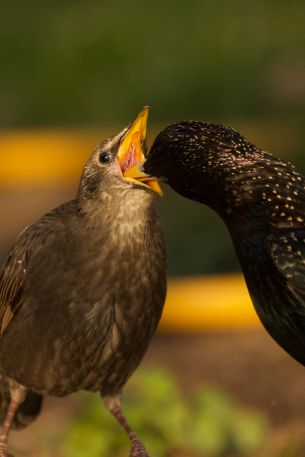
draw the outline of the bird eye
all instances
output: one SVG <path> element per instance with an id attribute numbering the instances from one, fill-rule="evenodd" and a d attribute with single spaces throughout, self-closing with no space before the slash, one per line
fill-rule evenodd
<path id="1" fill-rule="evenodd" d="M 106 151 L 108 152 L 101 152 L 99 156 L 99 162 L 103 164 L 107 164 L 107 163 L 111 162 L 112 158 L 112 156 L 110 152 L 111 151 Z"/>

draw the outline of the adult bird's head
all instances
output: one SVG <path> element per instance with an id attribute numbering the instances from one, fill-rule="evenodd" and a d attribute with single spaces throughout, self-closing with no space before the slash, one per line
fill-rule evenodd
<path id="1" fill-rule="evenodd" d="M 164 180 L 176 191 L 186 197 L 206 204 L 214 209 L 224 218 L 232 217 L 236 214 L 268 223 L 278 217 L 282 223 L 290 224 L 287 218 L 289 202 L 296 199 L 297 183 L 301 179 L 292 166 L 259 149 L 249 142 L 240 134 L 231 128 L 197 121 L 189 121 L 171 125 L 165 129 L 156 137 L 144 166 L 145 171 Z"/>
<path id="2" fill-rule="evenodd" d="M 105 140 L 99 144 L 90 156 L 85 166 L 81 179 L 79 189 L 79 197 L 87 199 L 99 199 L 104 195 L 111 195 L 114 190 L 116 195 L 131 190 L 154 192 L 162 196 L 161 188 L 158 183 L 157 179 L 143 172 L 141 167 L 145 160 L 145 146 L 146 128 L 148 113 L 148 107 L 145 107 L 139 114 L 135 121 L 116 135 Z"/>

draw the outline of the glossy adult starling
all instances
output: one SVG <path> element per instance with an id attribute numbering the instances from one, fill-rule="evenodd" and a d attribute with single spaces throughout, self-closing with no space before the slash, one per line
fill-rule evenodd
<path id="1" fill-rule="evenodd" d="M 76 197 L 45 215 L 37 222 L 24 230 L 11 250 L 0 275 L 0 355 L 2 428 L 0 434 L 0 457 L 7 457 L 7 438 L 10 427 L 24 426 L 39 413 L 42 395 L 64 396 L 80 389 L 100 392 L 106 406 L 128 433 L 131 443 L 131 457 L 147 457 L 147 452 L 121 413 L 120 396 L 124 385 L 141 360 L 160 319 L 165 297 L 165 250 L 158 217 L 153 206 L 154 193 L 162 193 L 157 180 L 140 173 L 137 166 L 144 161 L 143 149 L 148 111 L 146 107 L 132 125 L 115 136 L 104 141 L 92 152 L 85 166 Z"/>
<path id="2" fill-rule="evenodd" d="M 255 308 L 265 328 L 278 344 L 299 362 L 305 364 L 305 178 L 291 165 L 258 148 L 249 142 L 238 132 L 228 127 L 201 122 L 189 121 L 169 126 L 156 137 L 144 168 L 148 172 L 163 179 L 176 191 L 186 197 L 208 205 L 220 215 L 229 230 Z"/>

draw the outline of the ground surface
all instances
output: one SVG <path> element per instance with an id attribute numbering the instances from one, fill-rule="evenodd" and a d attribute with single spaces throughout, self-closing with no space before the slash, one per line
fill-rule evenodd
<path id="1" fill-rule="evenodd" d="M 280 449 L 290 439 L 300 441 L 305 434 L 305 369 L 283 352 L 264 331 L 252 331 L 254 332 L 215 333 L 208 335 L 156 335 L 142 365 L 149 366 L 162 366 L 174 372 L 182 388 L 189 390 L 205 383 L 216 385 L 229 391 L 242 405 L 259 410 L 268 415 L 272 424 L 272 428 L 269 439 L 272 449 Z M 45 451 L 50 441 L 58 439 L 68 424 L 77 406 L 77 395 L 62 399 L 47 399 L 44 410 L 38 421 L 25 431 L 13 433 L 11 437 L 11 447 L 15 457 L 35 457 L 48 455 Z M 281 453 L 282 457 L 294 456 L 299 454 Z M 178 457 L 188 457 L 180 453 Z"/>

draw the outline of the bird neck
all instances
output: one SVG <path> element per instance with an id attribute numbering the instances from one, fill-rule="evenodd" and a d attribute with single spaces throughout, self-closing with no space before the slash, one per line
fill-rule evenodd
<path id="1" fill-rule="evenodd" d="M 229 227 L 236 231 L 256 231 L 262 227 L 267 234 L 268 228 L 302 228 L 304 224 L 304 200 L 305 178 L 296 171 L 291 165 L 276 159 L 269 160 L 263 159 L 243 168 L 241 173 L 228 173 L 223 181 L 221 198 L 216 198 L 223 203 L 217 209 Z"/>
<path id="2" fill-rule="evenodd" d="M 127 226 L 134 226 L 144 223 L 150 216 L 153 205 L 153 200 L 154 196 L 151 192 L 140 189 L 133 188 L 113 193 L 111 189 L 100 192 L 96 198 L 87 199 L 81 198 L 78 202 L 79 213 L 85 220 L 88 227 L 99 229 L 100 226 L 111 226 L 115 225 L 123 229 Z"/>

